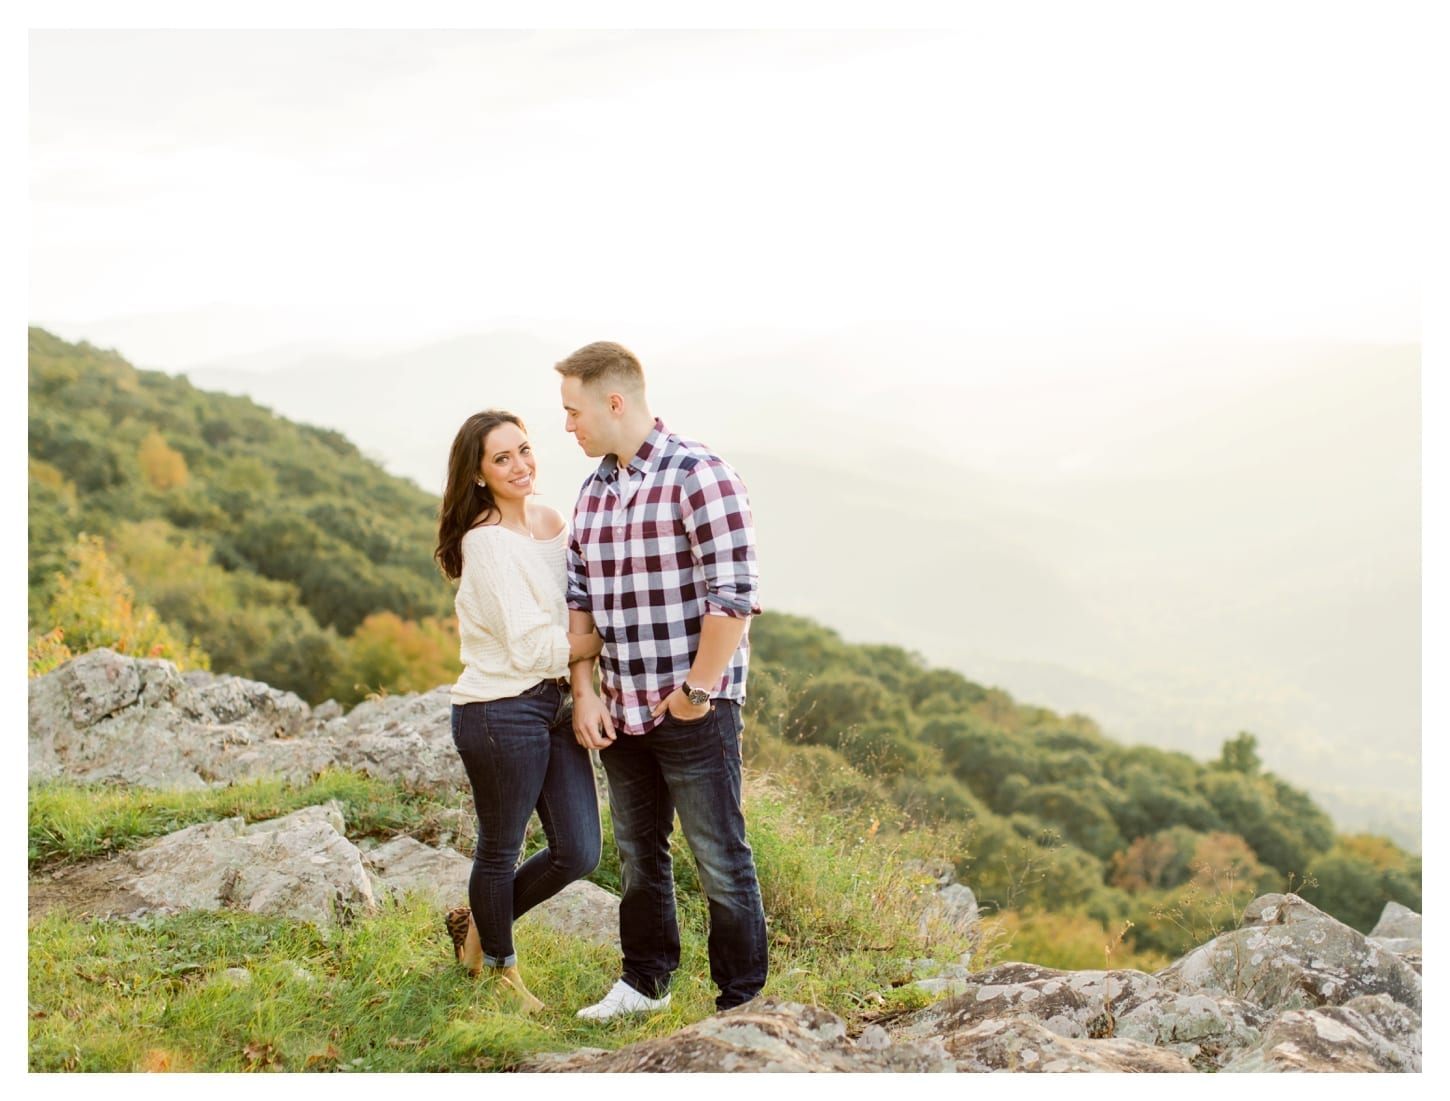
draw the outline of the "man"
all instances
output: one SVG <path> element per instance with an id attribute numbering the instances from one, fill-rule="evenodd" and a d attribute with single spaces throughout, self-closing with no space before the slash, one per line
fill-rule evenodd
<path id="1" fill-rule="evenodd" d="M 610 813 L 622 867 L 620 918 L 623 976 L 601 1001 L 577 1014 L 595 1020 L 665 1008 L 680 949 L 669 841 L 677 811 L 709 904 L 709 962 L 719 1010 L 739 1005 L 758 995 L 768 975 L 764 912 L 741 804 L 741 708 L 745 692 L 749 619 L 760 611 L 754 536 L 746 489 L 732 469 L 710 450 L 673 434 L 648 411 L 642 367 L 622 345 L 599 341 L 558 362 L 566 425 L 586 454 L 602 460 L 579 492 L 568 556 L 570 631 L 599 630 L 605 645 L 599 659 L 603 698 L 593 690 L 591 661 L 571 665 L 575 737 L 586 747 L 599 750 L 608 783 Z"/>

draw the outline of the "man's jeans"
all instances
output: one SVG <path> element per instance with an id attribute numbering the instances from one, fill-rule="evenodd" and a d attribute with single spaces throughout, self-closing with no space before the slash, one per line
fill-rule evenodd
<path id="1" fill-rule="evenodd" d="M 667 714 L 662 723 L 644 736 L 619 733 L 613 744 L 599 753 L 608 778 L 610 812 L 622 867 L 620 918 L 624 981 L 648 998 L 663 996 L 681 959 L 669 839 L 676 809 L 698 869 L 709 912 L 708 952 L 712 979 L 720 989 L 716 1007 L 724 1010 L 753 999 L 765 984 L 768 964 L 765 921 L 753 857 L 746 839 L 741 797 L 740 708 L 734 701 L 715 700 L 708 715 L 697 721 L 680 721 Z"/>
<path id="2" fill-rule="evenodd" d="M 596 868 L 601 852 L 601 831 L 593 772 L 588 752 L 576 742 L 572 728 L 572 703 L 568 688 L 546 680 L 515 697 L 452 707 L 452 735 L 472 788 L 479 829 L 469 887 L 469 901 L 487 966 L 510 966 L 516 962 L 512 934 L 513 920 Z M 536 809 L 549 844 L 516 868 L 530 814 Z"/>

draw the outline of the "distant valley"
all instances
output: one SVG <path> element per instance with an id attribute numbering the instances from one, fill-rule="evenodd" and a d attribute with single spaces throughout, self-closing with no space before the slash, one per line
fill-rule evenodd
<path id="1" fill-rule="evenodd" d="M 715 445 L 740 469 L 753 491 L 769 606 L 814 617 L 855 641 L 893 642 L 1047 707 L 1090 714 L 1111 737 L 1211 755 L 1241 729 L 1256 733 L 1267 765 L 1320 798 L 1342 828 L 1383 832 L 1416 850 L 1420 844 L 1419 350 L 1414 348 L 1206 345 L 1181 354 L 1160 346 L 1094 350 L 1098 366 L 1076 368 L 1049 349 L 933 347 L 877 329 L 772 346 L 713 341 L 642 351 L 654 407 L 673 429 Z M 244 394 L 288 417 L 340 430 L 390 470 L 438 493 L 446 447 L 463 416 L 485 405 L 508 405 L 529 420 L 540 456 L 544 497 L 565 510 L 591 465 L 563 432 L 552 363 L 576 345 L 574 334 L 493 333 L 364 358 L 292 351 L 285 370 L 267 371 L 267 356 L 185 372 L 200 387 Z M 1094 398 L 1093 370 L 1133 383 L 1134 404 L 1111 407 Z M 956 369 L 924 379 L 919 364 L 957 355 Z"/>

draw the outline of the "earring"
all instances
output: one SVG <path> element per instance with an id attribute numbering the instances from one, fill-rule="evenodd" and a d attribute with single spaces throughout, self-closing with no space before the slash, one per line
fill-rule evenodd
<path id="1" fill-rule="evenodd" d="M 486 489 L 486 483 L 481 479 L 476 481 L 476 486 L 481 489 Z"/>

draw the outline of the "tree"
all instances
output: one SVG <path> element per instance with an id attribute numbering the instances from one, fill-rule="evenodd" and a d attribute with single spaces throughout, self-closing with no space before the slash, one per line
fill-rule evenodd
<path id="1" fill-rule="evenodd" d="M 1394 901 L 1418 912 L 1422 905 L 1418 861 L 1386 839 L 1368 835 L 1353 835 L 1341 838 L 1327 853 L 1315 860 L 1310 869 L 1311 882 L 1301 892 L 1308 900 L 1362 933 L 1368 933 L 1377 922 L 1387 902 Z"/>
<path id="2" fill-rule="evenodd" d="M 1325 851 L 1334 836 L 1329 821 L 1307 796 L 1293 790 L 1271 775 L 1256 776 L 1233 770 L 1216 769 L 1205 774 L 1201 782 L 1203 793 L 1222 818 L 1228 831 L 1239 835 L 1247 842 L 1259 859 L 1286 876 L 1292 874 L 1303 879 L 1317 855 Z"/>
<path id="3" fill-rule="evenodd" d="M 1266 868 L 1245 840 L 1236 834 L 1215 831 L 1197 838 L 1190 861 L 1194 881 L 1204 888 L 1217 887 L 1224 890 L 1224 884 L 1243 884 L 1256 895 L 1275 887 L 1281 879 L 1273 870 Z"/>
<path id="4" fill-rule="evenodd" d="M 335 686 L 334 697 L 342 702 L 353 702 L 372 692 L 384 691 L 390 693 L 425 692 L 456 680 L 462 669 L 459 659 L 459 639 L 456 620 L 444 621 L 429 617 L 420 622 L 407 621 L 390 611 L 367 616 L 347 643 L 345 662 Z"/>
<path id="5" fill-rule="evenodd" d="M 66 561 L 64 552 L 75 537 L 79 516 L 75 485 L 53 466 L 32 458 L 29 464 L 28 524 L 29 573 L 30 596 L 29 617 L 33 622 L 42 614 L 49 598 L 48 584 L 57 571 L 63 570 Z"/>
<path id="6" fill-rule="evenodd" d="M 183 456 L 169 446 L 159 432 L 152 430 L 144 437 L 138 450 L 138 459 L 144 478 L 154 488 L 164 491 L 182 487 L 186 484 L 188 476 L 187 464 Z"/>
<path id="7" fill-rule="evenodd" d="M 984 699 L 986 694 L 984 689 L 955 671 L 940 669 L 929 669 L 922 672 L 911 681 L 908 687 L 908 695 L 912 705 L 920 711 L 927 708 L 928 701 L 937 700 L 928 709 L 941 712 L 963 711 Z"/>
<path id="8" fill-rule="evenodd" d="M 1127 848 L 1114 854 L 1109 865 L 1109 880 L 1112 885 L 1131 892 L 1178 886 L 1191 878 L 1194 852 L 1201 836 L 1185 826 L 1175 826 L 1146 837 L 1138 837 Z"/>
<path id="9" fill-rule="evenodd" d="M 40 644 L 48 635 L 54 640 L 57 629 L 68 655 L 105 647 L 129 656 L 167 658 L 182 668 L 209 668 L 209 658 L 200 647 L 180 641 L 149 605 L 137 604 L 127 578 L 109 561 L 101 538 L 82 533 L 70 550 L 71 569 L 55 579 L 55 590 L 47 614 L 47 631 L 35 641 Z M 59 653 L 50 642 L 52 654 Z"/>
<path id="10" fill-rule="evenodd" d="M 1182 825 L 1199 832 L 1216 829 L 1223 825 L 1223 819 L 1203 795 L 1193 789 L 1194 778 L 1203 766 L 1193 765 L 1190 770 L 1165 769 L 1152 755 L 1139 755 L 1135 752 L 1113 777 L 1120 795 L 1113 813 L 1125 837 L 1149 836 L 1176 825 Z"/>
<path id="11" fill-rule="evenodd" d="M 1252 776 L 1258 774 L 1262 763 L 1257 750 L 1258 740 L 1252 733 L 1240 732 L 1237 737 L 1225 741 L 1222 747 L 1221 754 L 1216 766 L 1222 770 L 1237 772 Z"/>
<path id="12" fill-rule="evenodd" d="M 901 701 L 875 680 L 856 673 L 831 671 L 814 678 L 797 692 L 786 721 L 786 734 L 802 741 L 835 746 L 853 729 L 867 723 L 891 718 L 898 712 Z"/>
<path id="13" fill-rule="evenodd" d="M 1059 827 L 1067 841 L 1100 859 L 1106 859 L 1125 844 L 1110 813 L 1090 790 L 1059 783 L 1037 784 L 1025 798 L 1018 797 L 1017 808 L 1027 810 L 1041 820 Z"/>

